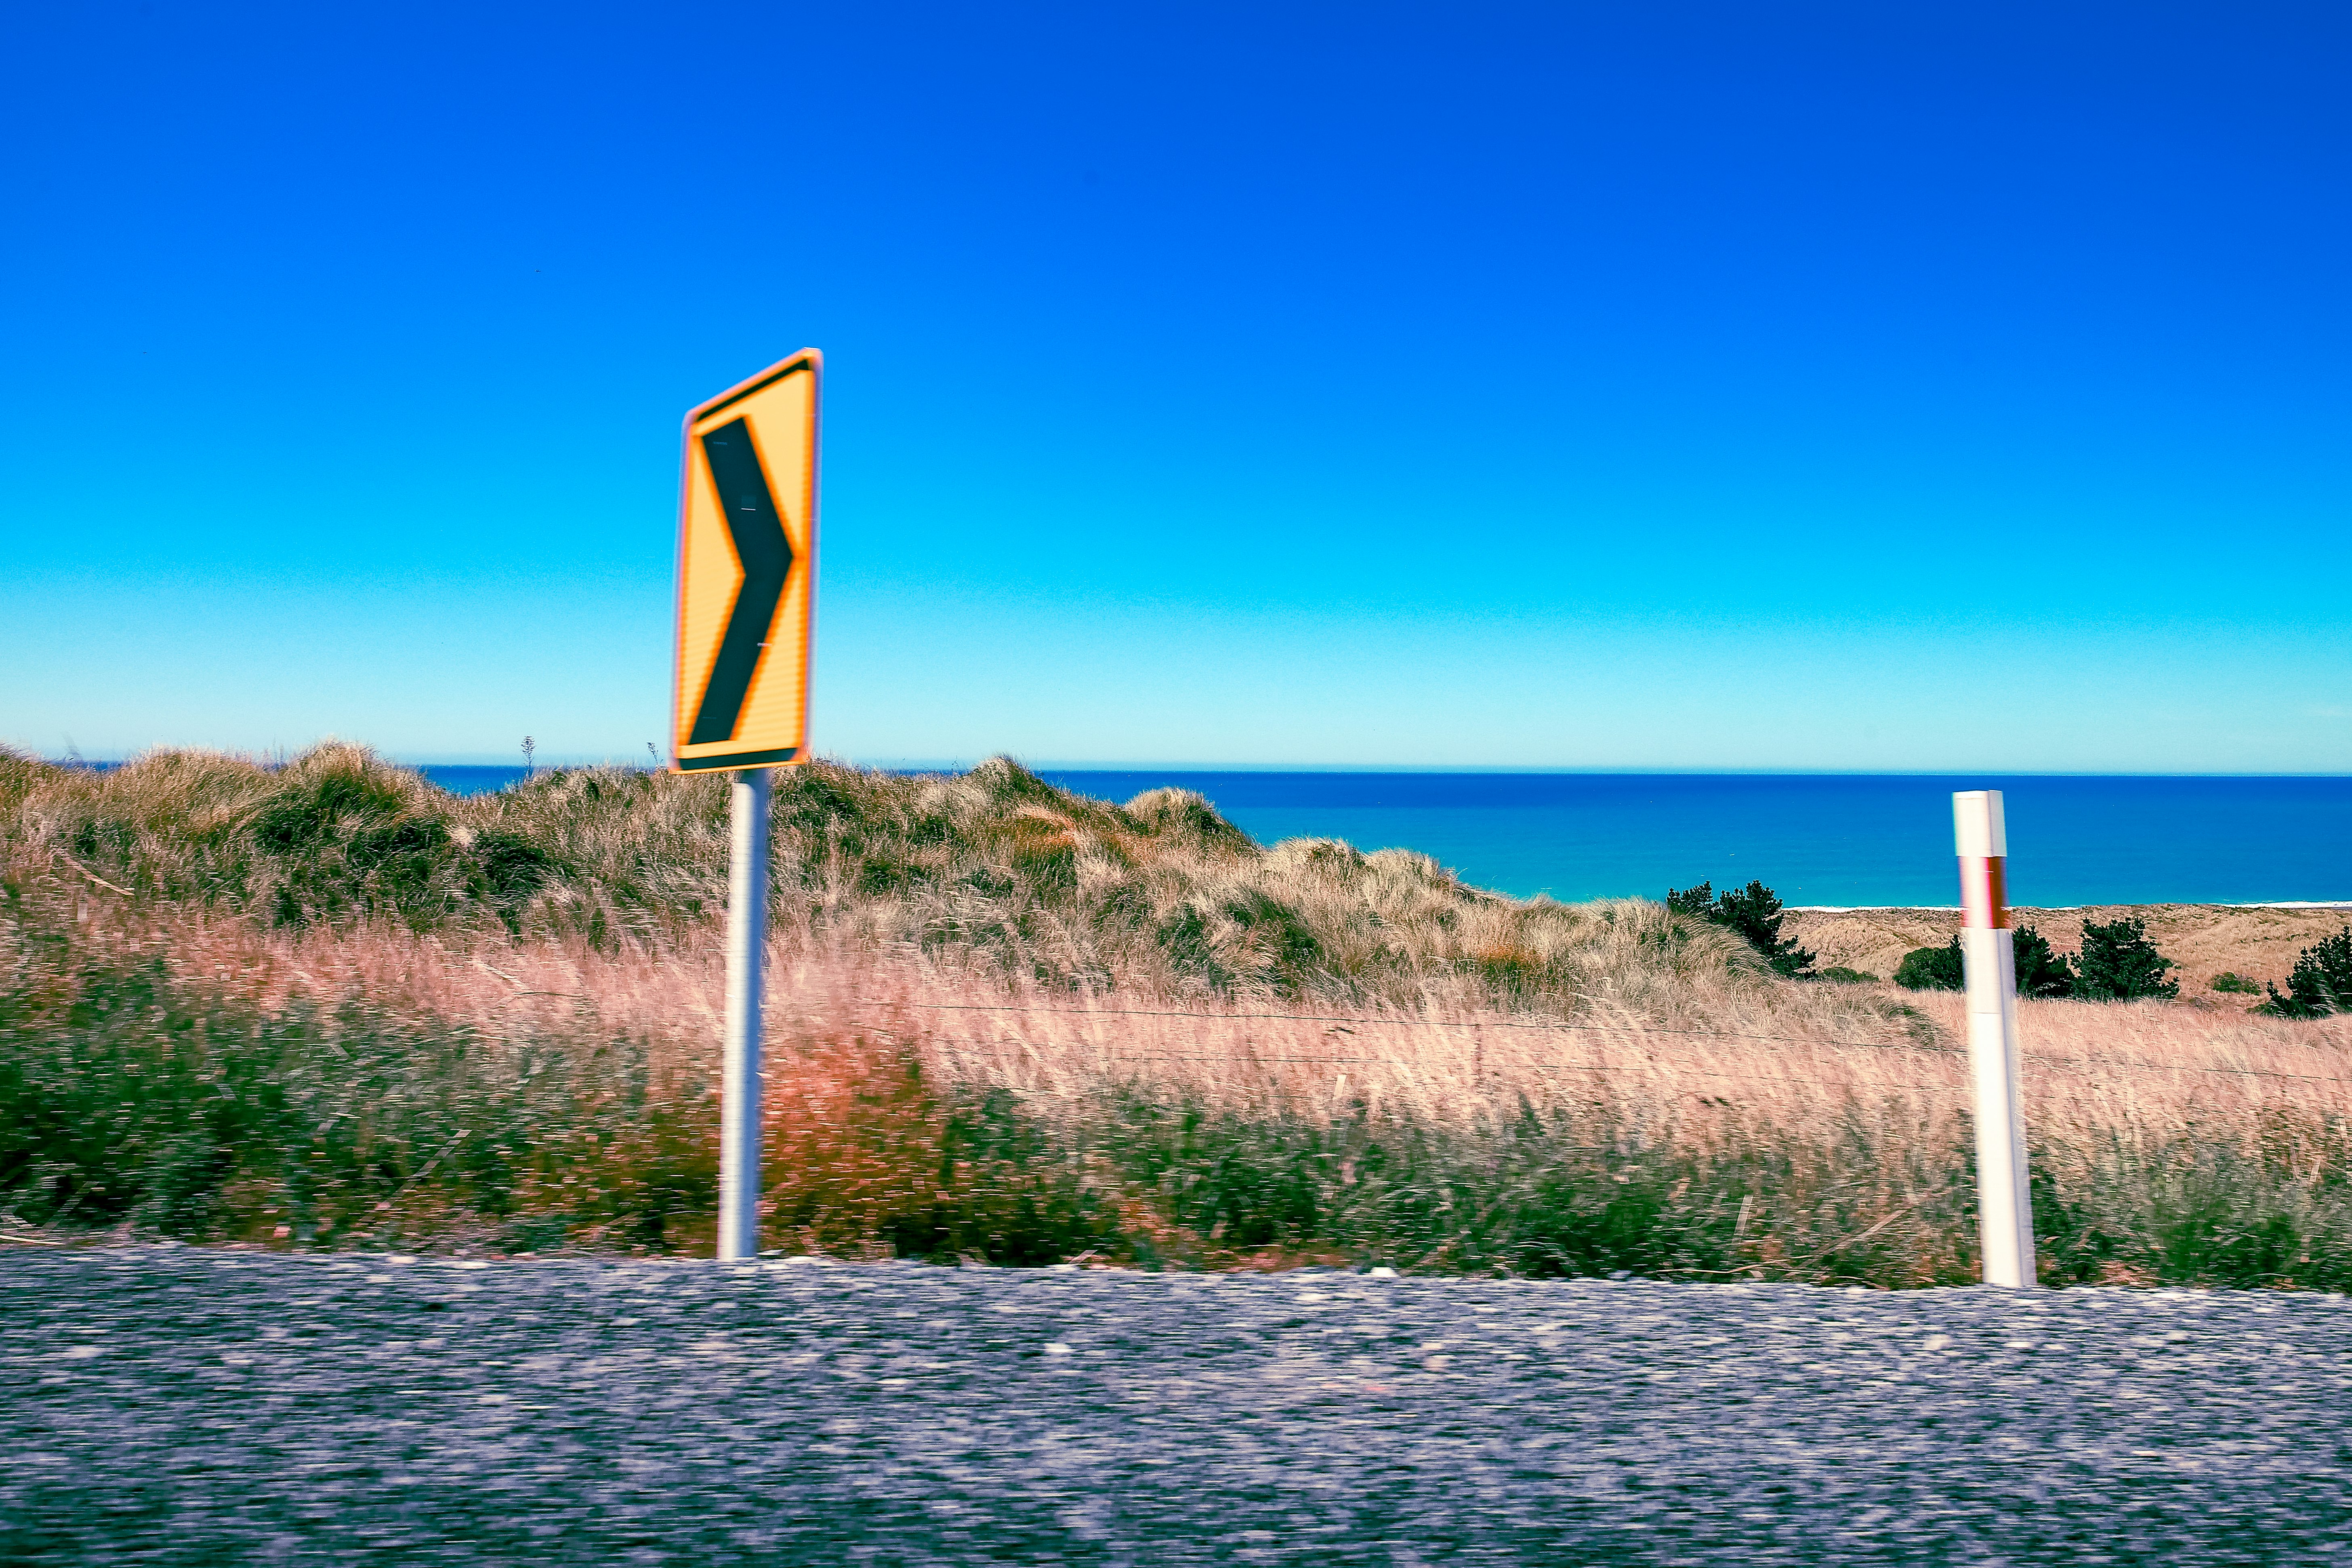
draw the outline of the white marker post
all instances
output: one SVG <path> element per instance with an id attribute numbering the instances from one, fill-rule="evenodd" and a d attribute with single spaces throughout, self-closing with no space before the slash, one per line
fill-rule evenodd
<path id="1" fill-rule="evenodd" d="M 1997 790 L 1955 793 L 1953 800 L 1964 913 L 1963 933 L 1969 1050 L 1973 1080 L 1982 1276 L 1987 1285 L 2026 1289 L 2038 1284 L 2018 1061 L 2013 942 L 2005 902 L 2006 843 L 2001 795 Z"/>
<path id="2" fill-rule="evenodd" d="M 721 1261 L 754 1258 L 759 1251 L 759 1212 L 761 1131 L 761 1035 L 772 769 L 756 767 L 734 773 L 730 795 L 731 849 L 728 921 L 725 1029 L 723 1047 L 719 1204 L 717 1257 Z"/>

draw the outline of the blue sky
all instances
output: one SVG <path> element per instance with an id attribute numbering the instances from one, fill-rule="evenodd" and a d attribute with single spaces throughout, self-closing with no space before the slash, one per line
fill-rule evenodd
<path id="1" fill-rule="evenodd" d="M 664 731 L 679 417 L 688 406 L 804 343 L 825 351 L 828 374 L 814 731 L 820 750 L 876 763 L 1017 754 L 1037 762 L 2218 772 L 2352 770 L 2352 22 L 2336 6 L 950 7 L 201 6 L 12 7 L 0 109 L 7 375 L 0 378 L 0 738 L 50 754 L 119 755 L 155 744 L 296 748 L 331 732 L 425 761 L 635 756 Z"/>

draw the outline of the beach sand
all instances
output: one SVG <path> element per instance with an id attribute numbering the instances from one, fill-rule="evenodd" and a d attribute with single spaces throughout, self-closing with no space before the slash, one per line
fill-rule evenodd
<path id="1" fill-rule="evenodd" d="M 2083 924 L 2140 916 L 2158 950 L 2177 963 L 2182 1000 L 2242 1008 L 2257 998 L 2211 991 L 2210 981 L 2223 972 L 2283 984 L 2302 949 L 2352 924 L 2352 908 L 2158 904 L 2051 910 L 2012 909 L 2011 926 L 2032 924 L 2058 950 L 2070 955 L 2078 950 Z M 1918 947 L 1940 945 L 1960 928 L 1958 909 L 1886 908 L 1843 910 L 1791 909 L 1782 930 L 1815 952 L 1821 968 L 1836 964 L 1890 979 L 1905 953 Z"/>

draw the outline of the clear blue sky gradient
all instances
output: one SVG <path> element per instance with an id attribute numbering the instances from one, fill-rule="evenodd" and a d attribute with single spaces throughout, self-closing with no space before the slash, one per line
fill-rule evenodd
<path id="1" fill-rule="evenodd" d="M 2336 5 L 1343 7 L 205 6 L 12 6 L 0 63 L 7 371 L 0 380 L 0 740 L 108 757 L 162 743 L 294 748 L 332 732 L 425 760 L 629 757 L 664 734 L 679 416 L 689 405 L 804 343 L 829 356 L 815 727 L 820 750 L 877 763 L 1016 754 L 1042 762 L 2210 772 L 2352 770 L 2352 13 Z"/>

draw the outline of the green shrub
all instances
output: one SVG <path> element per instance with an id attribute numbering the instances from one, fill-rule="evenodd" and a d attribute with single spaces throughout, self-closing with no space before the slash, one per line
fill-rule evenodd
<path id="1" fill-rule="evenodd" d="M 2017 994 L 2026 997 L 2062 997 L 2074 994 L 2074 976 L 2064 957 L 2055 952 L 2036 928 L 2027 924 L 2012 931 Z M 1963 990 L 1966 984 L 1965 956 L 1960 938 L 1957 935 L 1944 947 L 1916 949 L 1906 954 L 1895 975 L 1897 984 L 1915 990 Z"/>
<path id="2" fill-rule="evenodd" d="M 1914 990 L 1961 990 L 1965 988 L 1965 964 L 1959 939 L 1956 935 L 1946 946 L 1915 949 L 1905 955 L 1893 976 L 1896 984 Z"/>
<path id="3" fill-rule="evenodd" d="M 1107 1115 L 1097 1110 L 1069 1131 L 1120 1170 L 1179 1232 L 1156 1238 L 1173 1261 L 1199 1266 L 1251 1247 L 1313 1251 L 1431 1269 L 1559 1278 L 1627 1271 L 1657 1278 L 1786 1278 L 1899 1284 L 1969 1283 L 1976 1278 L 1972 1184 L 1965 1149 L 1890 1144 L 1862 1105 L 1843 1137 L 1801 1143 L 1758 1124 L 1705 1150 L 1643 1145 L 1601 1106 L 1583 1114 L 1525 1112 L 1498 1125 L 1436 1126 L 1407 1117 L 1245 1115 L 1137 1100 Z M 2094 1283 L 2116 1278 L 2236 1287 L 2340 1289 L 2352 1279 L 2352 1188 L 2306 1179 L 2293 1149 L 2340 1161 L 2352 1127 L 2282 1121 L 2262 1152 L 2238 1152 L 2229 1132 L 2198 1128 L 2144 1148 L 2035 1152 L 2030 1180 L 2045 1284 Z M 1906 1200 L 1855 1178 L 1864 1171 L 1913 1194 L 1906 1226 L 1870 1232 Z"/>
<path id="4" fill-rule="evenodd" d="M 2074 989 L 2075 976 L 2066 959 L 2054 952 L 2045 938 L 2032 925 L 2022 925 L 2013 930 L 2014 966 L 2017 994 L 2021 997 L 2053 998 L 2072 995 Z"/>
<path id="5" fill-rule="evenodd" d="M 2088 921 L 2084 929 L 2081 952 L 2075 963 L 2074 995 L 2092 1000 L 2168 999 L 2179 996 L 2179 982 L 2165 977 L 2176 965 L 2162 956 L 2147 935 L 2143 918 L 2129 917 L 2106 924 Z"/>
<path id="6" fill-rule="evenodd" d="M 1805 1257 L 1823 1251 L 1810 1227 L 1820 1225 L 1858 1233 L 1836 1202 L 1821 1203 L 1810 1171 L 1787 1199 L 1766 1190 L 1787 1181 L 1792 1151 L 1780 1147 L 1696 1152 L 1639 1147 L 1602 1108 L 1583 1116 L 1524 1110 L 1498 1125 L 1445 1126 L 1402 1115 L 1245 1114 L 1134 1097 L 1116 1114 L 1078 1130 L 1180 1230 L 1157 1242 L 1176 1262 L 1201 1263 L 1255 1250 L 1307 1251 L 1428 1269 L 1540 1277 L 1731 1275 L 1754 1258 L 1769 1212 L 1793 1227 L 1784 1250 Z M 1830 1259 L 1827 1272 L 1902 1264 L 1891 1251 Z"/>
<path id="7" fill-rule="evenodd" d="M 1669 889 L 1665 902 L 1670 910 L 1708 921 L 1737 932 L 1755 949 L 1775 973 L 1791 978 L 1811 978 L 1815 954 L 1801 948 L 1796 938 L 1781 938 L 1782 905 L 1776 894 L 1759 880 L 1752 880 L 1746 889 L 1715 894 L 1709 881 L 1687 889 Z"/>
<path id="8" fill-rule="evenodd" d="M 2310 1018 L 2352 1011 L 2352 924 L 2335 936 L 2326 938 L 2302 951 L 2289 977 L 2287 992 L 2283 995 L 2274 985 L 2268 987 L 2269 998 L 2261 1007 L 2263 1012 L 2285 1017 Z"/>
<path id="9" fill-rule="evenodd" d="M 994 1089 L 957 1096 L 938 1120 L 937 1149 L 925 1151 L 937 1177 L 924 1201 L 894 1205 L 871 1215 L 874 1230 L 896 1256 L 948 1263 L 971 1256 L 1008 1266 L 1045 1266 L 1087 1251 L 1116 1251 L 1120 1238 L 1116 1212 L 1087 1177 L 1082 1156 L 1023 1110 L 1007 1089 Z M 788 1172 L 780 1179 L 772 1226 L 807 1226 L 814 1215 L 812 1183 Z M 873 1238 L 852 1235 L 831 1238 L 853 1248 Z M 905 1075 L 916 1099 L 924 1092 L 909 1063 Z"/>
<path id="10" fill-rule="evenodd" d="M 710 1105 L 699 1087 L 656 1083 L 643 1045 L 625 1037 L 511 1036 L 493 1042 L 468 1026 L 395 1019 L 353 1003 L 331 1008 L 299 1004 L 273 1012 L 194 994 L 150 959 L 44 976 L 36 971 L 0 994 L 0 1205 L 31 1224 L 95 1226 L 127 1223 L 190 1240 L 264 1239 L 281 1225 L 290 1241 L 388 1245 L 422 1236 L 500 1237 L 527 1217 L 540 1244 L 572 1232 L 610 1244 L 663 1245 L 672 1217 L 709 1214 L 717 1196 Z"/>
<path id="11" fill-rule="evenodd" d="M 1841 965 L 1833 965 L 1819 972 L 1818 978 L 1827 981 L 1843 984 L 1859 984 L 1874 983 L 1880 978 L 1874 974 Z"/>
<path id="12" fill-rule="evenodd" d="M 2031 1178 L 2043 1284 L 2096 1282 L 2116 1277 L 2241 1289 L 2287 1287 L 2339 1290 L 2352 1277 L 2352 1190 L 2339 1180 L 2312 1180 L 2306 1163 L 2341 1168 L 2349 1128 L 2333 1117 L 2304 1121 L 2277 1115 L 2255 1151 L 2230 1128 L 2192 1126 L 2147 1147 L 2115 1142 L 2076 1151 L 2087 1157 L 2061 1185 L 2037 1159 Z"/>
<path id="13" fill-rule="evenodd" d="M 2213 977 L 2210 983 L 2211 989 L 2220 993 L 2248 994 L 2260 994 L 2263 989 L 2263 983 L 2226 971 Z"/>

